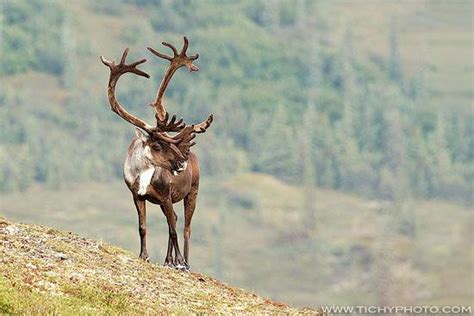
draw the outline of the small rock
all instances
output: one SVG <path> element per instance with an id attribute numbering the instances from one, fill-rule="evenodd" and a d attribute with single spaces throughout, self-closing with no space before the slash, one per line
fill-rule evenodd
<path id="1" fill-rule="evenodd" d="M 30 263 L 28 263 L 27 265 L 26 263 L 26 268 L 33 269 L 31 270 L 35 270 L 38 268 L 36 266 Z"/>
<path id="2" fill-rule="evenodd" d="M 124 255 L 119 255 L 117 258 L 123 263 L 127 263 L 131 261 L 129 257 Z"/>
<path id="3" fill-rule="evenodd" d="M 35 283 L 35 287 L 40 290 L 44 291 L 51 295 L 61 295 L 60 289 L 58 285 L 54 283 L 44 280 L 40 280 L 36 282 Z"/>
<path id="4" fill-rule="evenodd" d="M 55 254 L 55 257 L 61 260 L 65 260 L 69 258 L 63 253 L 59 253 L 59 252 Z"/>
<path id="5" fill-rule="evenodd" d="M 45 274 L 49 277 L 57 277 L 58 275 L 59 274 L 53 271 L 47 271 Z"/>
<path id="6" fill-rule="evenodd" d="M 76 272 L 71 272 L 69 275 L 69 279 L 75 281 L 83 281 L 85 280 L 85 276 L 80 273 Z"/>
<path id="7" fill-rule="evenodd" d="M 3 227 L 3 232 L 4 230 L 6 234 L 13 235 L 17 234 L 20 230 L 19 228 L 13 225 L 9 225 L 11 226 L 8 226 L 4 228 Z"/>

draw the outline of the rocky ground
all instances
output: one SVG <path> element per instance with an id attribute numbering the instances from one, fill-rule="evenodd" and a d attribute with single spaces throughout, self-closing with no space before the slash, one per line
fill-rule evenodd
<path id="1" fill-rule="evenodd" d="M 10 222 L 0 217 L 0 313 L 111 314 L 152 314 L 158 312 L 184 314 L 192 313 L 275 314 L 318 314 L 314 310 L 292 308 L 282 303 L 277 303 L 240 289 L 229 286 L 207 276 L 193 272 L 187 273 L 139 260 L 137 256 L 119 248 L 79 236 L 70 232 L 64 232 L 42 226 L 28 225 Z"/>

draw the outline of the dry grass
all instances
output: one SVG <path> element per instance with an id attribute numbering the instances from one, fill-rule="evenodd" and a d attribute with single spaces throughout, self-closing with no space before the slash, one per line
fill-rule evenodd
<path id="1" fill-rule="evenodd" d="M 0 250 L 2 263 L 0 267 L 0 313 L 10 313 L 113 314 L 137 314 L 161 312 L 182 314 L 193 313 L 217 313 L 272 314 L 276 313 L 293 314 L 317 314 L 312 310 L 291 308 L 285 304 L 274 302 L 238 288 L 234 288 L 202 274 L 181 272 L 154 264 L 143 262 L 127 251 L 67 232 L 60 231 L 43 226 L 19 224 L 0 219 Z"/>

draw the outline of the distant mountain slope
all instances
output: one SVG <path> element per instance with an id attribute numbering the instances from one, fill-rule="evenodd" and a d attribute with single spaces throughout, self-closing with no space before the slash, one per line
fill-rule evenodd
<path id="1" fill-rule="evenodd" d="M 472 97 L 472 2 L 405 1 L 388 4 L 383 1 L 243 1 L 202 2 L 141 0 L 103 1 L 59 1 L 23 0 L 6 2 L 0 9 L 3 43 L 0 47 L 0 131 L 0 191 L 19 191 L 38 183 L 54 186 L 73 182 L 106 181 L 122 177 L 123 152 L 133 134 L 133 128 L 111 112 L 105 95 L 109 72 L 98 59 L 100 55 L 116 60 L 126 46 L 130 48 L 129 60 L 148 58 L 142 69 L 151 75 L 151 80 L 125 75 L 118 85 L 118 98 L 130 112 L 151 123 L 154 115 L 147 105 L 155 94 L 167 63 L 146 52 L 147 45 L 162 50 L 161 40 L 169 41 L 179 46 L 183 35 L 190 37 L 189 52 L 200 52 L 199 73 L 190 75 L 181 70 L 174 76 L 166 94 L 167 111 L 182 114 L 188 123 L 198 122 L 212 111 L 217 119 L 195 147 L 204 173 L 219 175 L 253 171 L 271 175 L 292 184 L 305 177 L 320 186 L 383 199 L 392 199 L 408 191 L 412 197 L 439 198 L 470 202 L 473 164 Z"/>
<path id="2" fill-rule="evenodd" d="M 317 312 L 306 309 L 293 309 L 284 304 L 273 302 L 241 289 L 231 287 L 199 273 L 184 273 L 154 264 L 142 262 L 133 255 L 121 249 L 70 233 L 44 227 L 13 223 L 0 218 L 0 300 L 0 313 L 29 314 L 63 313 L 124 314 L 140 314 L 153 312 L 202 313 L 249 313 L 253 314 L 274 313 L 295 313 L 317 314 Z"/>
<path id="3" fill-rule="evenodd" d="M 474 2 L 465 0 L 449 1 L 440 1 L 420 0 L 418 1 L 330 1 L 324 2 L 324 16 L 331 15 L 335 17 L 328 33 L 332 36 L 341 38 L 348 24 L 356 39 L 354 45 L 357 51 L 363 56 L 377 60 L 377 56 L 389 56 L 389 35 L 391 27 L 399 31 L 400 58 L 404 76 L 416 76 L 417 72 L 424 72 L 423 79 L 429 88 L 433 102 L 425 107 L 440 107 L 450 111 L 458 111 L 470 114 L 473 94 L 473 52 L 472 21 L 474 10 Z"/>

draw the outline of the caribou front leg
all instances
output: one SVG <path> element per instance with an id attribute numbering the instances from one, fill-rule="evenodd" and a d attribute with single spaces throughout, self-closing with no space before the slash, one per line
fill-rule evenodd
<path id="1" fill-rule="evenodd" d="M 140 253 L 139 258 L 143 259 L 145 261 L 149 261 L 149 258 L 146 247 L 146 204 L 145 200 L 139 198 L 138 196 L 134 195 L 133 199 L 137 210 L 138 216 L 139 231 L 140 239 Z"/>
<path id="2" fill-rule="evenodd" d="M 168 250 L 167 255 L 165 259 L 165 265 L 170 265 L 170 262 L 176 269 L 186 269 L 186 264 L 184 259 L 180 252 L 179 248 L 177 235 L 176 228 L 177 216 L 173 209 L 172 202 L 168 201 L 161 206 L 161 208 L 165 216 L 166 216 L 169 228 L 169 235 Z M 172 254 L 172 248 L 175 252 L 175 257 L 173 261 Z"/>

